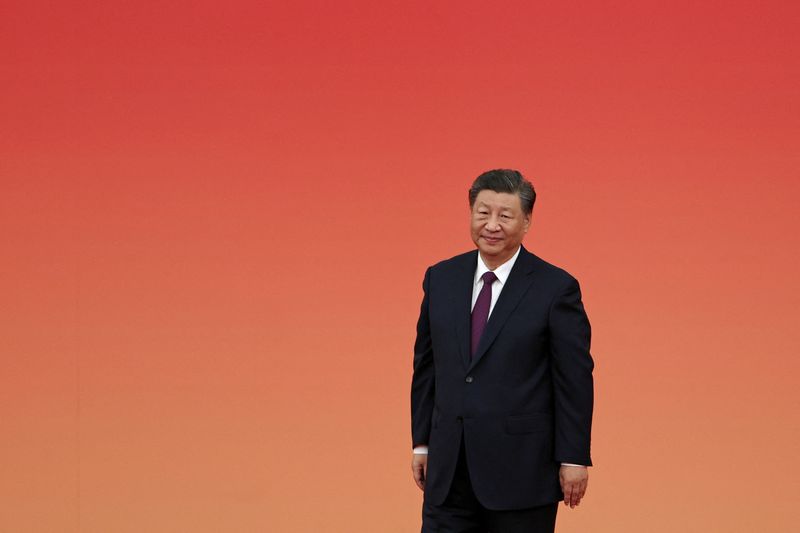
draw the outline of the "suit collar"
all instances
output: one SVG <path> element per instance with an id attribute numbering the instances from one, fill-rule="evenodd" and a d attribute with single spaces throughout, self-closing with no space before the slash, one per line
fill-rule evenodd
<path id="1" fill-rule="evenodd" d="M 497 277 L 497 281 L 503 286 L 504 286 L 516 261 L 522 250 L 522 246 L 520 246 L 513 256 L 500 266 L 493 270 Z M 478 254 L 476 263 L 477 265 L 473 281 L 473 287 L 476 285 L 483 274 L 491 270 L 484 262 L 479 252 Z"/>
<path id="2" fill-rule="evenodd" d="M 463 365 L 466 369 L 470 363 L 471 304 L 472 293 L 478 253 L 477 249 L 461 256 L 457 270 L 454 275 L 452 280 L 454 284 L 453 299 L 453 308 L 457 342 Z"/>
<path id="3" fill-rule="evenodd" d="M 488 349 L 494 341 L 511 314 L 520 302 L 533 280 L 531 274 L 535 268 L 536 260 L 534 255 L 528 252 L 525 248 L 521 247 L 517 259 L 512 268 L 505 285 L 491 314 L 484 330 L 476 352 L 470 360 L 469 355 L 469 320 L 467 321 L 466 338 L 467 367 L 469 372 L 475 366 L 486 353 Z M 468 296 L 471 304 L 471 291 Z"/>

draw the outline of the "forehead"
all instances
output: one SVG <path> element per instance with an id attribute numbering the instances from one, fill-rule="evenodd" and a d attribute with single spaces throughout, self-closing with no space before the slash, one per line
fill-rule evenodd
<path id="1" fill-rule="evenodd" d="M 481 190 L 478 194 L 475 200 L 474 206 L 484 206 L 499 209 L 521 210 L 521 201 L 519 195 L 514 193 L 497 192 L 490 190 Z"/>

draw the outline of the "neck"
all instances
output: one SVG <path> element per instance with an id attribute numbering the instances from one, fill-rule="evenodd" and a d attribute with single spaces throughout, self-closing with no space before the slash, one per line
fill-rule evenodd
<path id="1" fill-rule="evenodd" d="M 488 257 L 483 254 L 479 251 L 480 256 L 485 265 L 492 271 L 499 267 L 511 259 L 517 251 L 503 256 L 496 256 Z"/>

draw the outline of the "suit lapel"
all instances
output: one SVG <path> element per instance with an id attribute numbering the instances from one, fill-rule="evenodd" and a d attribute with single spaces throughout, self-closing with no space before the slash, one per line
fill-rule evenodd
<path id="1" fill-rule="evenodd" d="M 468 367 L 470 363 L 471 306 L 472 291 L 474 282 L 475 271 L 477 266 L 477 249 L 473 252 L 466 255 L 464 260 L 459 266 L 453 277 L 453 305 L 454 321 L 456 332 L 456 339 L 464 368 Z"/>
<path id="2" fill-rule="evenodd" d="M 511 314 L 518 305 L 528 289 L 534 278 L 530 275 L 533 270 L 533 263 L 532 256 L 523 247 L 513 267 L 491 314 L 481 337 L 477 350 L 468 366 L 468 371 L 471 371 L 484 355 L 495 339 Z M 467 336 L 468 341 L 470 325 L 468 321 Z M 469 341 L 467 343 L 467 353 L 469 358 Z"/>

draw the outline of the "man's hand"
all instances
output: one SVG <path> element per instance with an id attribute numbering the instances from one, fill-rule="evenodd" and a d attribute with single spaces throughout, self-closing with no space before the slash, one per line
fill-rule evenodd
<path id="1" fill-rule="evenodd" d="M 583 466 L 572 466 L 562 465 L 560 468 L 560 482 L 562 490 L 564 494 L 564 504 L 572 508 L 578 506 L 586 491 L 588 483 L 588 468 Z"/>
<path id="2" fill-rule="evenodd" d="M 413 454 L 412 465 L 412 471 L 415 482 L 420 489 L 424 491 L 427 471 L 427 464 L 428 454 Z"/>

